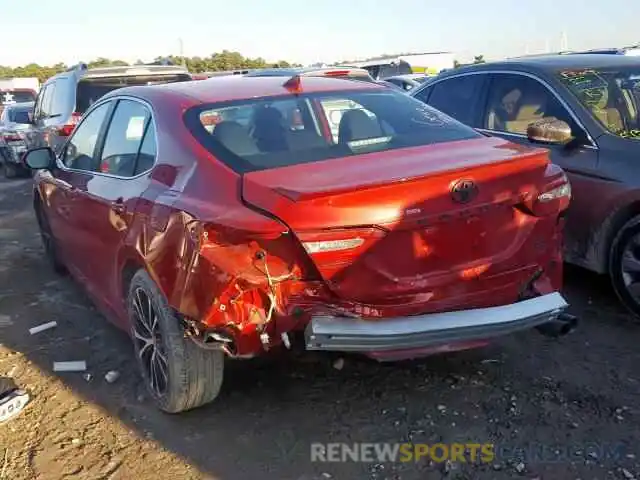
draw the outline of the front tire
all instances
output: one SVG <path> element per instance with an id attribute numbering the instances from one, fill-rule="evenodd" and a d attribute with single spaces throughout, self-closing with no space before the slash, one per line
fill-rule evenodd
<path id="1" fill-rule="evenodd" d="M 191 340 L 185 337 L 183 329 L 179 320 L 156 285 L 145 270 L 139 270 L 132 278 L 129 289 L 127 303 L 136 357 L 146 388 L 160 410 L 169 413 L 179 413 L 199 407 L 211 402 L 218 396 L 222 385 L 225 355 L 222 351 L 206 350 L 199 347 Z"/>
<path id="2" fill-rule="evenodd" d="M 613 242 L 610 257 L 609 270 L 613 287 L 622 304 L 636 316 L 640 318 L 640 215 L 632 219 L 623 226 L 616 236 Z"/>
<path id="3" fill-rule="evenodd" d="M 40 206 L 36 202 L 36 217 L 38 224 L 41 238 L 45 252 L 45 255 L 52 269 L 59 275 L 65 275 L 67 271 L 66 267 L 59 257 L 57 245 L 52 233 L 46 214 L 42 211 Z"/>

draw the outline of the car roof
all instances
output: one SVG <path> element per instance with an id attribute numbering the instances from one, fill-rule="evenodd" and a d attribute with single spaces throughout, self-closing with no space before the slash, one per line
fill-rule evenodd
<path id="1" fill-rule="evenodd" d="M 149 100 L 157 97 L 157 93 L 163 92 L 179 97 L 185 100 L 200 103 L 211 103 L 262 97 L 271 97 L 291 94 L 283 84 L 292 77 L 287 75 L 277 76 L 272 75 L 255 77 L 247 76 L 231 75 L 229 76 L 215 77 L 204 80 L 170 83 L 158 85 L 124 87 L 109 93 L 104 98 L 115 96 L 130 95 Z M 341 78 L 328 77 L 302 76 L 300 78 L 302 93 L 328 92 L 333 91 L 381 89 L 380 85 L 373 83 Z"/>
<path id="2" fill-rule="evenodd" d="M 542 55 L 518 57 L 509 59 L 465 66 L 450 70 L 441 74 L 440 77 L 446 77 L 462 73 L 487 70 L 495 70 L 496 68 L 515 69 L 526 69 L 542 71 L 550 71 L 592 68 L 614 68 L 634 66 L 640 66 L 640 58 L 632 56 L 572 53 L 566 54 Z"/>

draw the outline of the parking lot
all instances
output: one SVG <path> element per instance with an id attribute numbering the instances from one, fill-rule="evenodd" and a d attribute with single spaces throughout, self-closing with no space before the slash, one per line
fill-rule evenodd
<path id="1" fill-rule="evenodd" d="M 233 364 L 228 371 L 221 397 L 209 406 L 187 414 L 170 416 L 159 413 L 144 395 L 127 336 L 105 322 L 71 279 L 56 277 L 46 266 L 31 209 L 30 180 L 0 181 L 0 284 L 8 286 L 0 294 L 0 374 L 10 376 L 33 397 L 25 411 L 0 428 L 0 478 L 21 479 L 102 478 L 106 479 L 205 478 L 235 479 L 476 478 L 484 479 L 531 478 L 568 479 L 633 478 L 640 468 L 636 454 L 639 433 L 637 402 L 640 385 L 638 372 L 640 328 L 620 307 L 606 280 L 573 268 L 566 273 L 566 294 L 582 323 L 575 333 L 555 341 L 534 333 L 522 334 L 481 350 L 445 355 L 410 363 L 384 364 L 347 356 L 342 369 L 334 368 L 334 358 L 322 356 L 289 363 L 282 357 Z M 491 464 L 439 464 L 311 463 L 309 450 L 312 442 L 407 442 L 433 443 L 442 442 L 491 442 L 502 447 Z M 532 444 L 573 451 L 574 457 L 543 461 L 507 453 Z M 91 378 L 80 373 L 52 373 L 53 361 L 86 360 Z M 36 335 L 29 335 L 28 328 L 55 319 L 58 327 Z M 105 382 L 104 374 L 117 369 L 121 377 L 112 384 Z"/>

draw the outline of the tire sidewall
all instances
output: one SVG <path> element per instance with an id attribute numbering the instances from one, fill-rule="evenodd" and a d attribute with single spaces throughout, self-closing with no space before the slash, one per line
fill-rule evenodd
<path id="1" fill-rule="evenodd" d="M 622 270 L 622 256 L 630 240 L 640 233 L 640 216 L 634 218 L 622 227 L 614 239 L 609 259 L 609 271 L 613 287 L 622 304 L 637 317 L 640 317 L 640 303 L 633 298 L 629 293 L 623 279 Z"/>
<path id="2" fill-rule="evenodd" d="M 192 384 L 194 380 L 193 375 L 194 362 L 198 362 L 203 355 L 207 355 L 208 361 L 215 363 L 218 369 L 217 378 L 213 379 L 201 378 L 201 381 L 213 380 L 213 386 L 210 391 L 214 393 L 211 399 L 216 397 L 222 380 L 224 361 L 224 355 L 221 351 L 213 352 L 202 352 L 190 339 L 186 338 L 182 325 L 160 290 L 146 271 L 141 269 L 133 277 L 130 283 L 127 300 L 127 307 L 129 318 L 131 335 L 133 340 L 134 318 L 133 301 L 136 290 L 141 287 L 149 297 L 153 308 L 158 318 L 158 326 L 164 351 L 167 358 L 167 369 L 168 383 L 166 391 L 163 395 L 159 396 L 151 389 L 148 373 L 140 358 L 137 345 L 134 340 L 134 353 L 147 391 L 156 403 L 159 408 L 167 413 L 178 413 L 201 405 L 210 401 L 195 404 L 190 401 Z"/>

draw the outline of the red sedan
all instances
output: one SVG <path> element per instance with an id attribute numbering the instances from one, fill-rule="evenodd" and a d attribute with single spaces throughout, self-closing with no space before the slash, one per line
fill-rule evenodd
<path id="1" fill-rule="evenodd" d="M 563 214 L 570 200 L 570 189 L 562 169 L 550 164 L 546 150 L 527 148 L 483 135 L 396 90 L 357 80 L 304 76 L 224 77 L 203 81 L 118 89 L 91 106 L 58 157 L 48 147 L 29 151 L 24 160 L 35 174 L 34 206 L 48 259 L 58 272 L 68 271 L 84 286 L 106 317 L 131 334 L 142 375 L 160 409 L 176 413 L 208 403 L 219 394 L 225 358 L 247 358 L 298 343 L 308 350 L 359 352 L 381 360 L 419 357 L 436 352 L 477 347 L 500 335 L 535 328 L 551 336 L 571 331 L 576 320 L 564 313 L 567 305 L 561 294 Z M 540 139 L 563 136 L 551 123 L 539 126 Z"/>

